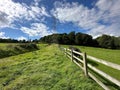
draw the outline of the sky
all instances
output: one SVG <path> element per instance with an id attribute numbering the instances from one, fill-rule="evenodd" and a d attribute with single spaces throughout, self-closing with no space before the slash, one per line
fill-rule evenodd
<path id="1" fill-rule="evenodd" d="M 5 39 L 9 38 L 21 40 L 26 39 L 24 40 L 33 39 L 38 39 L 44 36 L 49 35 L 55 33 L 68 33 L 72 31 L 80 32 L 88 34 L 93 36 L 94 38 L 99 36 L 103 34 L 107 34 L 113 36 L 120 36 L 120 0 L 0 0 L 0 38 L 4 38 Z"/>

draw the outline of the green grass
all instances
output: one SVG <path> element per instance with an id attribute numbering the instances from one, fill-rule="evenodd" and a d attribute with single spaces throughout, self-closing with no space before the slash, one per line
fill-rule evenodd
<path id="1" fill-rule="evenodd" d="M 63 53 L 58 47 L 57 45 L 49 45 L 51 46 L 45 45 L 45 48 L 42 44 L 38 46 L 40 46 L 40 50 L 14 56 L 7 58 L 0 59 L 0 90 L 102 90 L 101 87 L 100 87 L 92 80 L 84 77 L 84 75 L 81 69 L 71 62 Z"/>
<path id="2" fill-rule="evenodd" d="M 113 50 L 109 49 L 97 48 L 92 47 L 78 46 L 73 46 L 79 48 L 82 52 L 86 52 L 87 54 L 95 57 L 101 59 L 111 62 L 118 64 L 120 64 L 120 50 Z M 120 74 L 120 71 L 112 68 L 99 63 L 89 60 L 87 61 L 97 68 L 103 71 L 113 77 L 120 81 L 120 76 L 119 78 Z M 67 45 L 65 45 L 63 46 L 68 48 L 70 46 Z M 110 83 L 105 81 L 103 81 L 108 84 Z"/>
<path id="3" fill-rule="evenodd" d="M 7 47 L 14 45 L 18 45 L 15 43 L 0 43 L 0 50 L 4 50 L 8 48 Z"/>
<path id="4" fill-rule="evenodd" d="M 118 64 L 120 64 L 120 50 L 114 50 L 110 49 L 98 48 L 93 47 L 79 46 L 74 46 L 78 48 L 83 52 L 86 52 L 87 54 L 101 59 L 111 62 Z M 65 45 L 63 46 L 68 48 L 69 46 L 70 45 Z"/>
<path id="5" fill-rule="evenodd" d="M 99 58 L 104 60 L 118 64 L 120 64 L 120 50 L 116 50 L 104 49 L 100 48 L 86 47 L 79 47 L 81 51 L 82 50 L 84 52 L 85 52 L 89 55 Z M 120 80 L 120 76 L 119 78 L 120 74 L 120 71 L 106 66 L 99 63 L 97 63 L 99 64 L 95 66 L 100 69 L 101 70 L 102 70 L 112 76 L 115 77 L 115 78 Z"/>
<path id="6" fill-rule="evenodd" d="M 84 53 L 85 52 L 90 55 L 104 60 L 118 64 L 120 64 L 120 50 L 114 50 L 108 49 L 98 48 L 88 47 L 80 46 L 81 47 L 78 46 L 76 47 L 79 47 L 80 51 L 81 49 Z"/>
<path id="7" fill-rule="evenodd" d="M 38 50 L 37 46 L 35 44 L 29 43 L 0 43 L 0 58 L 4 58 L 10 56 L 17 55 L 23 53 L 32 51 L 37 50 Z"/>

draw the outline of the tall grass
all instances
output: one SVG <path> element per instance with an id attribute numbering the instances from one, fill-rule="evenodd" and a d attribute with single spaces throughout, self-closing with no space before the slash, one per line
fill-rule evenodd
<path id="1" fill-rule="evenodd" d="M 13 44 L 14 43 L 7 44 L 2 43 L 1 45 L 0 43 L 0 58 L 2 58 L 10 56 L 16 55 L 27 52 L 31 51 L 38 50 L 38 48 L 36 44 L 29 43 L 19 44 L 15 44 L 17 43 Z"/>
<path id="2" fill-rule="evenodd" d="M 95 82 L 90 79 L 84 77 L 84 75 L 82 71 L 65 56 L 60 50 L 57 45 L 52 45 L 44 47 L 44 46 L 42 47 L 42 45 L 38 45 L 41 46 L 42 48 L 40 50 L 14 56 L 8 58 L 0 59 L 0 89 L 3 90 L 102 90 Z"/>

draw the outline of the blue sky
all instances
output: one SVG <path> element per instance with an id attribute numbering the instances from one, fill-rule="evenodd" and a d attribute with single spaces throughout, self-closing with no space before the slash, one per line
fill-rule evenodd
<path id="1" fill-rule="evenodd" d="M 93 36 L 93 37 L 97 37 L 103 34 L 106 34 L 114 36 L 120 36 L 120 0 L 0 0 L 0 38 L 11 38 L 20 40 L 25 39 L 38 39 L 43 36 L 55 33 L 68 33 L 72 31 L 81 32 L 89 34 Z M 52 18 L 55 17 L 56 19 Z M 56 26 L 55 24 L 56 21 Z"/>

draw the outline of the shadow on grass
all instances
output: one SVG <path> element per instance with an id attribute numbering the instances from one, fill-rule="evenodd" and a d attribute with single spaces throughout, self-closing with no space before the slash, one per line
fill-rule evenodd
<path id="1" fill-rule="evenodd" d="M 90 72 L 99 80 L 105 85 L 111 89 L 109 90 L 120 90 L 120 87 L 116 85 L 104 77 L 94 71 L 89 68 L 89 72 Z"/>
<path id="2" fill-rule="evenodd" d="M 98 66 L 99 64 L 98 63 L 93 61 L 89 59 L 87 59 L 87 62 L 93 66 Z"/>

